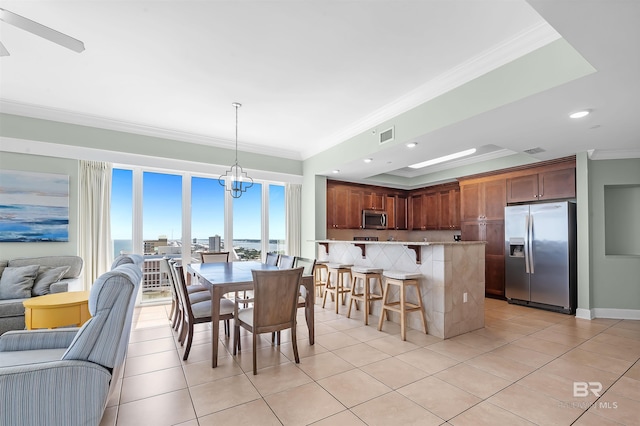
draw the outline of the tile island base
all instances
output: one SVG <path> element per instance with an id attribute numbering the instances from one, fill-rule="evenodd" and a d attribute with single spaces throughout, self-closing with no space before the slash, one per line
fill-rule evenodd
<path id="1" fill-rule="evenodd" d="M 485 267 L 485 242 L 427 242 L 318 240 L 318 260 L 408 272 L 421 273 L 420 286 L 427 322 L 427 334 L 446 339 L 484 327 Z M 410 328 L 422 330 L 420 316 L 416 314 L 408 314 L 407 324 Z M 381 307 L 380 303 L 373 303 L 372 315 L 379 316 Z M 401 318 L 398 313 L 391 312 L 391 321 L 399 323 Z M 408 295 L 409 300 L 415 300 L 416 294 L 411 290 Z M 398 298 L 397 289 L 393 295 L 394 300 Z"/>

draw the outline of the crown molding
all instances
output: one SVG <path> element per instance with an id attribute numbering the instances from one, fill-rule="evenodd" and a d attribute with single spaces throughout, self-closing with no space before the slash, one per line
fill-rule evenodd
<path id="1" fill-rule="evenodd" d="M 61 109 L 23 103 L 5 99 L 0 99 L 0 112 L 3 113 L 76 125 L 141 135 L 229 149 L 236 149 L 234 141 L 200 135 L 196 134 L 149 126 L 70 111 Z M 244 142 L 242 152 L 249 152 L 297 160 L 302 160 L 300 153 L 296 151 L 272 148 L 261 145 L 255 145 Z"/>
<path id="2" fill-rule="evenodd" d="M 147 169 L 156 169 L 163 172 L 172 171 L 179 173 L 189 172 L 197 175 L 217 177 L 227 170 L 229 166 L 158 157 L 149 155 L 135 154 L 84 147 L 5 137 L 0 137 L 0 152 L 8 152 L 21 154 L 36 155 L 77 160 L 100 161 L 112 162 L 115 166 L 124 168 L 131 167 L 143 167 Z M 302 176 L 247 168 L 253 178 L 258 180 L 285 183 L 302 183 Z"/>
<path id="3" fill-rule="evenodd" d="M 542 21 L 521 31 L 510 39 L 504 41 L 445 72 L 412 91 L 357 121 L 352 125 L 302 150 L 302 157 L 305 159 L 373 128 L 380 124 L 454 89 L 458 87 L 552 42 L 562 37 L 546 21 Z"/>
<path id="4" fill-rule="evenodd" d="M 623 159 L 629 159 L 640 158 L 640 149 L 616 150 L 599 150 L 596 149 L 588 151 L 588 155 L 590 160 L 600 160 Z"/>

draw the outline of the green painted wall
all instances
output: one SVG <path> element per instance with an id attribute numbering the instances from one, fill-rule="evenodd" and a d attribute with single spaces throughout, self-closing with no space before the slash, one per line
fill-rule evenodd
<path id="1" fill-rule="evenodd" d="M 12 138 L 61 144 L 65 145 L 149 156 L 208 164 L 225 165 L 232 165 L 235 159 L 235 150 L 215 147 L 206 145 L 103 129 L 7 114 L 0 114 L 0 136 Z M 239 152 L 239 160 L 244 169 L 253 169 L 302 176 L 302 161 L 249 152 Z"/>
<path id="2" fill-rule="evenodd" d="M 78 198 L 79 176 L 79 162 L 75 160 L 62 159 L 43 156 L 2 152 L 0 156 L 0 170 L 14 170 L 68 175 L 70 188 L 69 201 L 69 242 L 19 243 L 21 242 L 0 243 L 0 260 L 6 260 L 21 257 L 27 257 L 57 255 L 78 255 L 78 214 L 79 202 Z"/>
<path id="3" fill-rule="evenodd" d="M 590 239 L 592 291 L 593 297 L 591 308 L 629 309 L 640 310 L 640 256 L 630 256 L 606 255 L 605 250 L 606 233 L 605 220 L 605 185 L 640 185 L 640 159 L 627 159 L 623 160 L 607 160 L 591 161 L 589 167 L 590 182 L 589 195 L 591 202 L 591 232 Z M 629 233 L 635 233 L 628 238 L 640 239 L 639 227 L 629 229 Z M 635 214 L 636 219 L 640 217 L 640 211 Z M 622 202 L 620 208 L 624 208 L 627 204 Z"/>

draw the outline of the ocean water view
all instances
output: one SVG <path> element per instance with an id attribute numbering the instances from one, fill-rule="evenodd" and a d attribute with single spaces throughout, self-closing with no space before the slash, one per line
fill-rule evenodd
<path id="1" fill-rule="evenodd" d="M 248 240 L 244 239 L 245 240 L 233 240 L 233 247 L 237 249 L 242 248 L 246 250 L 253 250 L 260 251 L 262 246 L 260 239 L 252 239 Z M 120 239 L 113 240 L 114 252 L 114 257 L 122 253 L 129 253 L 133 252 L 132 245 L 132 240 Z M 268 252 L 283 250 L 284 244 L 284 240 L 270 240 Z M 192 244 L 192 246 L 200 246 L 208 250 L 209 244 L 209 239 L 196 239 L 196 244 Z M 169 240 L 167 244 L 171 245 L 180 246 L 182 241 L 174 240 Z M 225 250 L 224 240 L 221 241 L 223 250 Z"/>

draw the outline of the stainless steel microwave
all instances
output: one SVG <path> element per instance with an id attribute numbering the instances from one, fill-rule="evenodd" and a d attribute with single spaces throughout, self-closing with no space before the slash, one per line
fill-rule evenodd
<path id="1" fill-rule="evenodd" d="M 363 210 L 362 215 L 362 229 L 387 229 L 387 216 L 386 212 L 379 210 Z"/>

